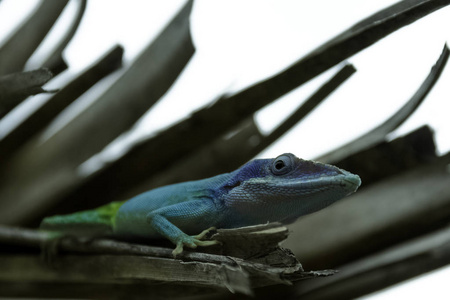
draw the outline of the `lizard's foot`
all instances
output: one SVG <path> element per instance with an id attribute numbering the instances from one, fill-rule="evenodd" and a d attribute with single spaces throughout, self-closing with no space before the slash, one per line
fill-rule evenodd
<path id="1" fill-rule="evenodd" d="M 200 234 L 193 236 L 186 235 L 182 237 L 178 240 L 176 244 L 176 248 L 172 251 L 173 256 L 175 257 L 183 252 L 183 247 L 186 246 L 193 249 L 197 248 L 197 246 L 210 246 L 218 244 L 220 244 L 220 242 L 215 240 L 205 241 L 200 240 L 203 239 L 211 230 L 215 230 L 216 228 L 215 227 L 211 227 L 201 232 Z"/>

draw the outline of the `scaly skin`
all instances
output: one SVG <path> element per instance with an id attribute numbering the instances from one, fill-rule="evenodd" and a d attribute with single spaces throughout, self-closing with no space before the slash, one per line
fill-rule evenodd
<path id="1" fill-rule="evenodd" d="M 121 238 L 167 238 L 176 245 L 174 255 L 181 253 L 184 245 L 191 248 L 216 244 L 216 241 L 201 241 L 210 228 L 234 228 L 272 222 L 290 223 L 302 216 L 319 210 L 356 191 L 361 182 L 358 176 L 330 165 L 300 159 L 288 153 L 273 159 L 259 159 L 251 161 L 235 171 L 206 179 L 164 186 L 141 194 L 125 202 L 115 202 L 97 209 L 64 216 L 45 217 L 40 228 L 66 232 L 94 232 L 96 228 L 99 233 L 109 234 Z M 198 232 L 203 232 L 195 237 L 190 235 Z"/>

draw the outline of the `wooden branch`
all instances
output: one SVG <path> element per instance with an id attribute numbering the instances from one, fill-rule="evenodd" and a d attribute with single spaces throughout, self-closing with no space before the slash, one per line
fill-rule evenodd
<path id="1" fill-rule="evenodd" d="M 287 229 L 277 224 L 267 224 L 236 229 L 220 230 L 212 237 L 223 243 L 224 247 L 216 247 L 215 251 L 221 251 L 225 255 L 220 255 L 186 251 L 174 259 L 171 252 L 173 249 L 132 244 L 111 240 L 100 239 L 87 242 L 76 238 L 63 238 L 58 241 L 59 249 L 64 252 L 52 257 L 50 266 L 45 264 L 37 255 L 0 254 L 0 282 L 30 282 L 57 285 L 61 283 L 74 282 L 108 284 L 153 284 L 157 282 L 169 284 L 166 288 L 170 290 L 172 285 L 198 286 L 205 287 L 207 292 L 216 289 L 226 290 L 251 295 L 254 287 L 278 284 L 289 284 L 293 281 L 308 278 L 328 276 L 334 274 L 333 270 L 304 272 L 300 264 L 288 250 L 279 248 L 278 243 L 287 237 Z M 50 233 L 0 226 L 0 244 L 9 245 L 38 247 L 43 244 L 50 243 L 55 236 Z M 87 255 L 75 255 L 75 253 L 84 253 Z"/>
<path id="2" fill-rule="evenodd" d="M 53 282 L 56 286 L 58 282 L 76 282 L 99 283 L 134 283 L 145 282 L 150 283 L 161 282 L 180 283 L 187 286 L 192 285 L 226 289 L 227 288 L 232 292 L 238 292 L 251 295 L 251 291 L 248 287 L 248 279 L 245 273 L 238 268 L 226 265 L 188 263 L 180 263 L 180 261 L 168 259 L 161 259 L 150 257 L 101 255 L 91 256 L 80 256 L 66 255 L 57 259 L 53 263 L 53 269 L 45 265 L 38 256 L 10 255 L 1 255 L 0 260 L 5 272 L 0 271 L 0 279 L 17 282 Z"/>
<path id="3" fill-rule="evenodd" d="M 370 148 L 354 154 L 344 159 L 335 165 L 339 167 L 357 174 L 361 177 L 363 184 L 363 189 L 374 183 L 403 172 L 433 161 L 437 158 L 433 132 L 428 126 L 424 126 L 404 136 L 400 137 L 389 142 L 383 142 Z"/>
<path id="4" fill-rule="evenodd" d="M 68 0 L 45 0 L 41 4 L 31 17 L 22 24 L 17 30 L 3 45 L 0 49 L 0 76 L 21 71 L 23 68 L 26 62 L 45 37 L 57 19 L 68 2 Z"/>
<path id="5" fill-rule="evenodd" d="M 291 115 L 280 125 L 276 128 L 255 147 L 255 155 L 263 150 L 282 136 L 293 127 L 299 123 L 305 117 L 318 106 L 331 94 L 356 72 L 355 67 L 351 64 L 347 64 L 339 70 L 333 77 L 324 84 L 312 95 Z"/>
<path id="6" fill-rule="evenodd" d="M 5 224 L 17 224 L 25 221 L 37 213 L 44 210 L 58 200 L 60 196 L 80 184 L 83 179 L 78 172 L 79 165 L 98 152 L 119 135 L 130 128 L 171 86 L 185 66 L 194 52 L 189 26 L 189 18 L 192 5 L 192 0 L 187 3 L 161 33 L 120 78 L 98 99 L 86 110 L 80 114 L 62 129 L 42 144 L 34 143 L 28 144 L 11 162 L 7 171 L 9 180 L 0 186 L 0 221 Z"/>
<path id="7" fill-rule="evenodd" d="M 0 141 L 0 147 L 2 154 L 0 161 L 6 161 L 13 153 L 17 151 L 19 147 L 28 142 L 38 133 L 42 131 L 55 117 L 80 96 L 99 81 L 109 74 L 121 67 L 122 63 L 123 48 L 120 46 L 116 46 L 100 60 L 91 67 L 85 71 L 63 88 L 59 92 L 40 107 L 10 133 Z"/>
<path id="8" fill-rule="evenodd" d="M 53 76 L 51 72 L 47 69 L 40 69 L 31 71 L 15 73 L 0 77 L 0 119 L 29 96 L 48 92 L 41 87 L 50 80 Z"/>
<path id="9" fill-rule="evenodd" d="M 67 65 L 64 60 L 62 54 L 68 43 L 71 41 L 77 30 L 84 14 L 86 7 L 87 0 L 78 0 L 77 3 L 78 7 L 74 18 L 69 28 L 64 37 L 60 42 L 58 46 L 41 65 L 46 68 L 50 69 L 55 76 L 67 69 Z"/>
<path id="10" fill-rule="evenodd" d="M 307 268 L 335 267 L 380 250 L 405 240 L 436 229 L 447 223 L 450 213 L 450 191 L 448 167 L 450 160 L 450 153 L 432 162 L 400 175 L 395 176 L 366 188 L 347 198 L 340 201 L 324 210 L 300 219 L 290 226 L 292 233 L 289 240 L 283 245 L 293 250 Z M 314 230 L 313 236 L 310 230 Z"/>
<path id="11" fill-rule="evenodd" d="M 444 266 L 450 263 L 450 227 L 446 228 L 433 233 L 407 242 L 395 247 L 387 249 L 381 252 L 376 254 L 340 267 L 338 272 L 335 276 L 318 281 L 310 281 L 306 284 L 299 283 L 295 288 L 295 297 L 302 299 L 352 299 L 360 297 L 400 282 Z"/>
<path id="12" fill-rule="evenodd" d="M 447 63 L 450 52 L 446 44 L 439 58 L 422 84 L 409 101 L 387 120 L 383 123 L 354 141 L 352 141 L 335 150 L 316 159 L 323 162 L 335 164 L 347 157 L 384 141 L 387 135 L 405 121 L 415 110 L 422 102 L 434 86 Z M 401 2 L 402 6 L 405 2 Z"/>
<path id="13" fill-rule="evenodd" d="M 130 282 L 116 283 L 97 283 L 78 281 L 53 283 L 49 282 L 30 281 L 26 283 L 11 281 L 4 281 L 0 280 L 0 294 L 5 297 L 15 298 L 19 297 L 26 298 L 32 298 L 71 299 L 102 299 L 109 300 L 114 299 L 118 300 L 125 299 L 185 299 L 188 297 L 191 299 L 203 299 L 220 295 L 221 296 L 228 298 L 230 294 L 227 290 L 222 292 L 215 289 L 209 289 L 203 286 L 185 286 L 182 282 L 158 284 Z"/>

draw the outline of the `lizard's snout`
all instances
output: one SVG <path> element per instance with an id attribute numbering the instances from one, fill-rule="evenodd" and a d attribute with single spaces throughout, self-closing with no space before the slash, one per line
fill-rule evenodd
<path id="1" fill-rule="evenodd" d="M 359 176 L 348 172 L 346 172 L 346 173 L 342 179 L 340 184 L 349 194 L 355 192 L 361 184 L 361 180 Z"/>

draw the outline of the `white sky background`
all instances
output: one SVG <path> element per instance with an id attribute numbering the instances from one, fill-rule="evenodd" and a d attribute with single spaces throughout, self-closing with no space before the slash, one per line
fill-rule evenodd
<path id="1" fill-rule="evenodd" d="M 192 32 L 196 53 L 174 86 L 137 125 L 132 134 L 122 138 L 120 143 L 108 148 L 110 154 L 120 152 L 124 143 L 155 132 L 177 121 L 225 92 L 232 93 L 280 71 L 321 44 L 365 17 L 397 1 L 379 0 L 318 0 L 314 1 L 278 0 L 214 0 L 196 0 L 191 18 Z M 259 156 L 274 157 L 284 152 L 292 152 L 301 158 L 312 159 L 365 133 L 388 118 L 410 98 L 428 74 L 450 36 L 450 8 L 444 8 L 398 31 L 348 60 L 359 70 L 349 80 L 301 123 Z M 118 42 L 125 47 L 125 63 L 129 64 L 160 31 L 186 1 L 90 0 L 80 27 L 64 55 L 71 69 L 49 84 L 46 88 L 59 88 L 64 82 L 89 66 Z M 418 110 L 394 133 L 393 137 L 405 134 L 426 123 L 434 129 L 439 153 L 443 154 L 450 150 L 450 126 L 448 105 L 450 96 L 450 69 L 447 67 L 436 86 Z M 256 114 L 257 121 L 264 132 L 269 132 L 287 116 L 318 87 L 336 72 L 335 67 Z M 11 32 L 15 24 L 37 4 L 36 0 L 2 0 L 0 7 L 0 40 Z M 117 77 L 113 75 L 110 80 L 96 87 L 96 93 L 82 98 L 51 127 L 47 137 L 83 109 Z M 49 96 L 34 96 L 19 109 L 0 122 L 0 137 L 6 133 L 26 109 L 38 105 Z M 28 68 L 36 68 L 36 62 L 49 53 L 53 41 L 66 27 L 67 20 L 62 19 L 48 40 L 29 63 Z M 405 299 L 412 288 L 403 289 L 405 294 L 380 294 L 372 299 Z M 75 3 L 69 3 L 66 14 L 70 15 Z M 109 159 L 104 153 L 99 159 Z M 436 289 L 445 289 L 446 283 Z M 444 290 L 441 295 L 450 293 Z"/>

